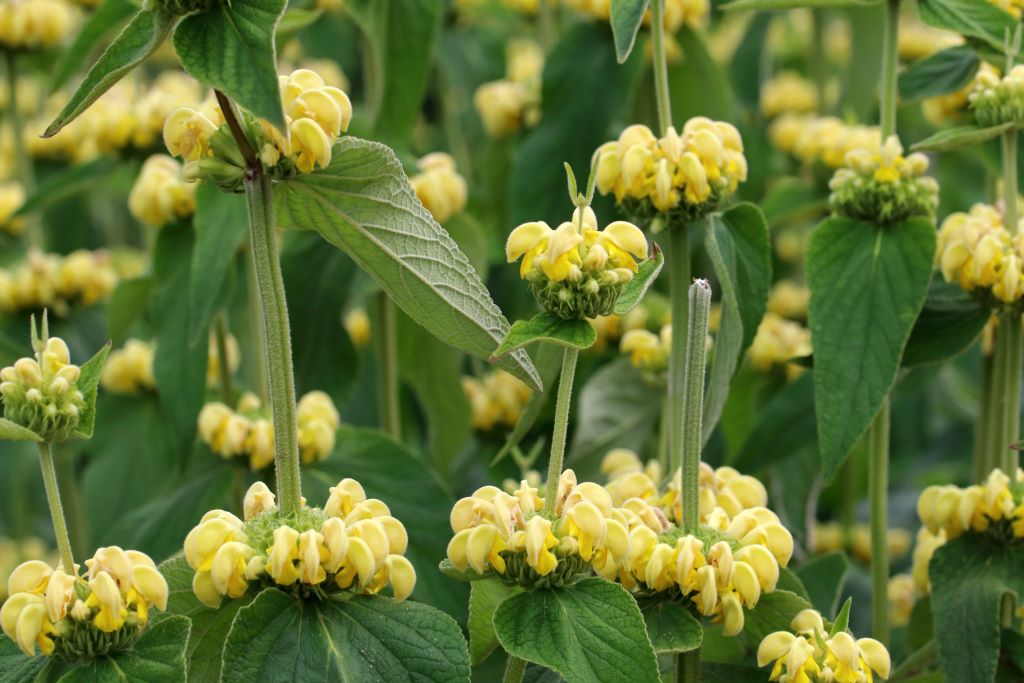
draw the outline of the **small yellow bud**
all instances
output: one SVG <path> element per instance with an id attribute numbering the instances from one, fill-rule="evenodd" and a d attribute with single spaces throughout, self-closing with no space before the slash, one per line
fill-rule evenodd
<path id="1" fill-rule="evenodd" d="M 244 514 L 246 521 L 248 521 L 276 506 L 276 500 L 275 496 L 263 482 L 255 482 L 248 490 L 244 497 L 243 506 Z"/>

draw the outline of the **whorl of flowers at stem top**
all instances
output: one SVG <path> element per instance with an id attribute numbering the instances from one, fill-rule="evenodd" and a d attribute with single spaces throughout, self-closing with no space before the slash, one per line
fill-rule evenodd
<path id="1" fill-rule="evenodd" d="M 146 225 L 154 227 L 161 227 L 172 222 L 190 217 L 194 214 L 196 206 L 195 202 L 196 184 L 185 182 L 181 164 L 170 156 L 159 154 L 151 156 L 145 161 L 128 197 L 128 207 L 133 216 Z"/>
<path id="2" fill-rule="evenodd" d="M 965 533 L 986 533 L 1000 539 L 1024 539 L 1024 470 L 1018 468 L 1013 479 L 998 468 L 991 472 L 984 483 L 961 488 L 954 485 L 930 486 L 924 490 L 918 500 L 917 507 L 918 514 L 925 527 L 934 535 L 944 534 L 947 539 L 952 539 Z"/>
<path id="3" fill-rule="evenodd" d="M 8 578 L 9 597 L 0 609 L 0 622 L 4 631 L 27 656 L 34 656 L 37 648 L 42 654 L 70 661 L 101 656 L 115 650 L 128 649 L 146 627 L 151 609 L 166 610 L 169 586 L 151 558 L 140 552 L 112 546 L 98 549 L 93 557 L 86 561 L 87 574 L 80 577 L 78 565 L 70 573 L 61 565 L 55 568 L 39 560 L 24 562 Z"/>
<path id="4" fill-rule="evenodd" d="M 0 394 L 3 398 L 4 417 L 32 431 L 47 441 L 63 441 L 69 438 L 77 427 L 86 400 L 77 385 L 81 372 L 79 366 L 71 364 L 69 351 L 65 342 L 57 337 L 49 337 L 36 357 L 21 358 L 12 365 L 0 370 Z"/>
<path id="5" fill-rule="evenodd" d="M 811 114 L 782 114 L 769 126 L 769 140 L 780 151 L 790 154 L 805 165 L 819 164 L 834 169 L 844 166 L 849 151 L 862 148 L 875 148 L 881 144 L 880 130 L 875 126 L 849 125 L 835 117 L 823 117 Z"/>
<path id="6" fill-rule="evenodd" d="M 810 356 L 812 351 L 810 330 L 798 322 L 788 320 L 777 314 L 769 311 L 764 316 L 748 351 L 747 356 L 752 366 L 760 372 L 769 372 L 779 367 L 783 368 L 787 378 L 792 381 L 802 374 L 804 368 L 789 361 Z"/>
<path id="7" fill-rule="evenodd" d="M 330 489 L 330 496 L 323 509 L 303 506 L 291 517 L 281 517 L 274 495 L 262 481 L 252 485 L 244 497 L 244 521 L 223 510 L 210 510 L 186 537 L 184 548 L 185 559 L 194 571 L 193 590 L 200 601 L 211 607 L 217 608 L 224 597 L 234 599 L 246 594 L 251 585 L 277 587 L 303 597 L 343 592 L 374 595 L 390 584 L 396 600 L 403 600 L 411 594 L 416 581 L 415 569 L 404 555 L 408 545 L 408 536 L 403 524 L 392 516 L 386 504 L 377 499 L 367 498 L 363 487 L 354 479 L 345 479 Z"/>
<path id="8" fill-rule="evenodd" d="M 7 313 L 22 311 L 37 311 L 44 308 L 59 316 L 66 315 L 73 306 L 90 306 L 106 298 L 113 290 L 120 278 L 108 252 L 101 250 L 94 251 L 78 250 L 66 255 L 43 253 L 32 248 L 23 261 L 8 268 L 0 268 L 0 311 Z"/>
<path id="9" fill-rule="evenodd" d="M 686 122 L 681 135 L 672 127 L 659 139 L 648 127 L 638 124 L 627 127 L 616 140 L 605 143 L 595 152 L 597 167 L 597 189 L 603 194 L 611 193 L 628 214 L 638 219 L 648 219 L 659 213 L 690 222 L 715 209 L 723 199 L 734 193 L 739 183 L 747 179 L 747 167 L 742 140 L 736 128 L 730 124 L 701 117 L 696 117 Z"/>
<path id="10" fill-rule="evenodd" d="M 973 87 L 968 96 L 969 106 L 980 126 L 985 127 L 995 126 L 1006 123 L 1012 123 L 1018 128 L 1024 126 L 1024 65 L 1017 64 L 1006 75 L 1000 78 L 999 71 L 991 67 L 980 69 L 974 80 Z"/>
<path id="11" fill-rule="evenodd" d="M 473 102 L 487 135 L 492 138 L 502 138 L 513 134 L 522 128 L 535 126 L 540 118 L 541 78 L 544 62 L 544 53 L 539 45 L 530 40 L 518 39 L 509 41 L 506 47 L 506 75 L 504 79 L 482 83 L 474 93 Z"/>
<path id="12" fill-rule="evenodd" d="M 769 119 L 787 113 L 804 114 L 817 112 L 819 107 L 819 98 L 817 89 L 813 83 L 795 71 L 787 70 L 778 73 L 771 79 L 764 83 L 761 89 L 760 104 L 761 113 Z"/>
<path id="13" fill-rule="evenodd" d="M 965 291 L 976 292 L 991 303 L 1017 305 L 1024 294 L 1024 233 L 1015 226 L 1005 226 L 1001 212 L 996 207 L 976 203 L 968 213 L 957 212 L 948 216 L 939 229 L 936 262 L 947 282 L 955 282 Z"/>
<path id="14" fill-rule="evenodd" d="M 6 50 L 34 50 L 53 46 L 63 41 L 71 32 L 77 22 L 77 14 L 72 5 L 62 0 L 5 0 L 0 6 L 0 47 Z"/>
<path id="15" fill-rule="evenodd" d="M 467 184 L 465 180 L 457 171 L 455 161 L 451 155 L 443 152 L 435 152 L 418 159 L 417 166 L 420 172 L 410 178 L 410 184 L 420 201 L 438 223 L 444 223 L 464 209 L 468 198 Z"/>

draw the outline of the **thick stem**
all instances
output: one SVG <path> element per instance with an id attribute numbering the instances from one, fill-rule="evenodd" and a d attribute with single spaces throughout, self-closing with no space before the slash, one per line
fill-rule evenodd
<path id="1" fill-rule="evenodd" d="M 652 20 L 651 24 L 653 48 L 652 56 L 659 129 L 660 134 L 664 134 L 672 124 L 672 120 L 667 61 L 665 46 L 664 13 L 665 0 L 651 0 Z"/>
<path id="2" fill-rule="evenodd" d="M 700 649 L 679 653 L 676 658 L 676 679 L 677 683 L 700 683 Z"/>
<path id="3" fill-rule="evenodd" d="M 396 322 L 394 305 L 386 293 L 380 292 L 376 299 L 378 313 L 374 335 L 377 347 L 378 383 L 378 408 L 381 427 L 391 438 L 398 442 L 401 438 L 401 415 Z"/>
<path id="4" fill-rule="evenodd" d="M 681 476 L 684 450 L 683 429 L 686 407 L 686 358 L 689 305 L 688 301 L 690 281 L 689 225 L 669 226 L 668 234 L 669 238 L 670 299 L 672 331 L 669 360 L 668 381 L 669 448 L 667 476 L 674 477 Z"/>
<path id="5" fill-rule="evenodd" d="M 889 565 L 887 541 L 888 509 L 889 447 L 890 401 L 888 396 L 871 424 L 868 435 L 870 528 L 871 546 L 872 608 L 872 636 L 888 647 L 890 631 L 887 590 L 889 575 Z"/>
<path id="6" fill-rule="evenodd" d="M 995 381 L 993 355 L 983 353 L 982 360 L 980 393 L 978 414 L 975 421 L 974 448 L 972 455 L 972 473 L 974 482 L 982 482 L 990 471 L 987 460 L 991 451 L 992 435 L 991 429 L 992 425 L 993 401 L 992 392 Z"/>
<path id="7" fill-rule="evenodd" d="M 1004 211 L 1004 224 L 1009 232 L 1014 235 L 1020 232 L 1018 204 L 1018 167 L 1017 163 L 1018 153 L 1018 131 L 1014 129 L 1002 134 L 1001 142 L 1002 150 L 1003 191 Z"/>
<path id="8" fill-rule="evenodd" d="M 505 671 L 502 681 L 505 683 L 521 683 L 524 677 L 527 661 L 508 654 Z"/>
<path id="9" fill-rule="evenodd" d="M 33 195 L 35 188 L 35 179 L 33 163 L 25 145 L 25 132 L 20 110 L 17 89 L 18 81 L 17 60 L 15 50 L 6 50 L 6 69 L 8 94 L 6 114 L 13 141 L 15 166 L 17 170 L 17 177 L 27 197 Z M 26 225 L 25 236 L 28 246 L 40 249 L 44 248 L 42 228 L 38 215 L 26 216 Z"/>
<path id="10" fill-rule="evenodd" d="M 222 400 L 228 406 L 234 405 L 234 396 L 228 352 L 228 338 L 226 314 L 222 313 L 215 319 L 215 337 L 217 352 L 219 384 Z"/>
<path id="11" fill-rule="evenodd" d="M 247 243 L 245 257 L 247 296 L 248 355 L 247 364 L 250 374 L 249 380 L 255 388 L 261 401 L 265 405 L 269 403 L 269 391 L 266 361 L 266 351 L 263 332 L 263 320 L 258 286 L 256 278 L 251 244 Z"/>
<path id="12" fill-rule="evenodd" d="M 556 402 L 554 424 L 547 476 L 544 511 L 546 515 L 553 515 L 559 482 L 561 476 L 568 429 L 569 417 L 572 400 L 572 393 L 578 353 L 575 348 L 566 348 L 563 357 Z"/>
<path id="13" fill-rule="evenodd" d="M 257 285 L 259 291 L 274 432 L 276 473 L 278 503 L 283 514 L 290 515 L 300 507 L 301 489 L 296 413 L 296 396 L 293 372 L 291 341 L 286 299 L 277 246 L 270 179 L 258 168 L 251 167 L 246 172 L 245 189 L 249 211 L 250 238 Z"/>
<path id="14" fill-rule="evenodd" d="M 881 135 L 883 140 L 896 133 L 897 78 L 898 58 L 898 36 L 900 0 L 886 0 L 886 6 L 883 42 L 883 52 L 880 99 L 880 115 Z"/>
<path id="15" fill-rule="evenodd" d="M 48 506 L 50 510 L 56 541 L 62 565 L 65 572 L 70 574 L 75 572 L 75 568 L 70 540 L 67 529 L 57 479 L 54 460 L 49 442 L 37 442 L 40 458 L 40 462 Z"/>
<path id="16" fill-rule="evenodd" d="M 711 295 L 711 289 L 706 280 L 696 280 L 689 289 L 689 316 L 686 341 L 687 345 L 685 372 L 685 407 L 683 431 L 683 455 L 681 488 L 682 502 L 682 524 L 687 533 L 693 533 L 699 527 L 699 489 L 702 430 L 704 380 L 706 364 L 706 342 Z"/>
<path id="17" fill-rule="evenodd" d="M 998 439 L 993 452 L 992 467 L 998 467 L 1011 476 L 1015 473 L 1018 456 L 1014 447 L 1020 439 L 1021 378 L 1024 371 L 1024 329 L 1020 313 L 1015 310 L 1009 310 L 1001 316 L 998 332 L 995 363 L 996 367 L 995 372 L 1001 379 L 995 408 L 999 413 L 1000 426 L 997 432 Z"/>

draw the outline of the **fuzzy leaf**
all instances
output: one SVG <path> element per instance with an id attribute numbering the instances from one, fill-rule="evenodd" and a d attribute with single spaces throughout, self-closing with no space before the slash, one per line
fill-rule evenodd
<path id="1" fill-rule="evenodd" d="M 1006 123 L 986 128 L 982 128 L 972 125 L 957 127 L 940 131 L 913 145 L 912 149 L 916 151 L 933 152 L 941 152 L 975 146 L 996 138 L 1014 126 L 1013 122 Z"/>
<path id="2" fill-rule="evenodd" d="M 500 578 L 493 577 L 471 583 L 468 626 L 471 663 L 475 665 L 485 660 L 499 645 L 493 622 L 494 613 L 502 602 L 511 596 L 522 592 L 522 588 L 507 585 Z"/>
<path id="3" fill-rule="evenodd" d="M 497 359 L 511 352 L 537 342 L 542 342 L 579 350 L 584 350 L 596 343 L 597 335 L 592 325 L 585 319 L 563 319 L 549 312 L 543 312 L 528 320 L 521 320 L 514 322 L 508 333 L 491 358 Z"/>
<path id="4" fill-rule="evenodd" d="M 1001 55 L 1004 50 L 1004 37 L 1007 32 L 1012 36 L 1018 25 L 1018 21 L 1013 16 L 990 3 L 973 0 L 920 0 L 918 7 L 920 17 L 925 23 L 938 28 L 955 32 L 982 41 Z"/>
<path id="5" fill-rule="evenodd" d="M 664 266 L 664 253 L 658 245 L 654 242 L 651 256 L 639 265 L 639 269 L 631 281 L 624 286 L 622 291 L 614 306 L 614 314 L 619 316 L 626 314 L 638 305 L 657 278 Z"/>
<path id="6" fill-rule="evenodd" d="M 961 45 L 940 51 L 907 67 L 898 76 L 898 86 L 901 103 L 908 104 L 926 98 L 939 96 L 959 91 L 971 82 L 978 69 L 980 60 L 976 52 L 969 46 Z"/>
<path id="7" fill-rule="evenodd" d="M 175 616 L 164 619 L 147 630 L 131 649 L 98 658 L 71 670 L 60 678 L 58 683 L 134 683 L 140 681 L 151 683 L 186 683 L 186 664 L 185 655 L 192 623 L 185 617 Z"/>
<path id="8" fill-rule="evenodd" d="M 610 15 L 610 22 L 613 33 L 617 59 L 620 64 L 626 61 L 632 50 L 645 13 L 651 0 L 611 0 Z"/>
<path id="9" fill-rule="evenodd" d="M 80 375 L 76 385 L 84 398 L 85 404 L 80 415 L 79 422 L 75 432 L 75 437 L 85 439 L 92 438 L 95 422 L 97 395 L 98 387 L 104 364 L 111 348 L 109 340 L 93 357 L 80 366 Z"/>
<path id="10" fill-rule="evenodd" d="M 993 313 L 977 299 L 955 284 L 943 282 L 937 275 L 932 282 L 922 312 L 915 323 L 903 355 L 902 363 L 905 368 L 946 362 L 960 355 L 973 345 Z"/>
<path id="11" fill-rule="evenodd" d="M 39 442 L 43 441 L 42 437 L 27 428 L 20 425 L 6 418 L 0 418 L 0 440 L 28 441 Z"/>
<path id="12" fill-rule="evenodd" d="M 833 614 L 843 593 L 843 588 L 846 576 L 849 570 L 849 562 L 845 554 L 840 550 L 811 558 L 795 571 L 805 587 L 815 608 L 825 615 Z"/>
<path id="13" fill-rule="evenodd" d="M 101 4 L 92 11 L 79 30 L 74 40 L 61 55 L 54 70 L 55 74 L 51 83 L 51 90 L 58 90 L 80 69 L 82 65 L 95 49 L 113 29 L 120 29 L 140 8 L 130 0 L 104 0 Z"/>
<path id="14" fill-rule="evenodd" d="M 648 635 L 655 651 L 658 655 L 674 654 L 691 651 L 700 648 L 703 638 L 703 628 L 700 620 L 683 604 L 676 602 L 659 601 L 642 607 L 642 611 Z"/>

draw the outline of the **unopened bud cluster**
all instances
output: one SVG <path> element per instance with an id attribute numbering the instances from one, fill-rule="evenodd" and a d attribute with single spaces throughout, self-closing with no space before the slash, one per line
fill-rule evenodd
<path id="1" fill-rule="evenodd" d="M 473 101 L 487 135 L 493 138 L 502 138 L 513 134 L 522 128 L 535 126 L 540 118 L 541 78 L 544 62 L 544 54 L 540 46 L 530 40 L 512 40 L 506 46 L 506 78 L 485 83 L 475 90 Z"/>
<path id="2" fill-rule="evenodd" d="M 791 381 L 802 373 L 803 368 L 790 362 L 795 359 L 809 357 L 812 351 L 810 330 L 798 322 L 787 319 L 775 313 L 769 311 L 764 316 L 758 328 L 756 335 L 747 352 L 751 364 L 757 371 L 768 372 L 781 366 Z"/>
<path id="3" fill-rule="evenodd" d="M 70 4 L 62 0 L 5 0 L 0 6 L 0 47 L 7 50 L 28 50 L 50 47 L 63 41 L 70 33 L 76 23 L 77 16 Z"/>
<path id="4" fill-rule="evenodd" d="M 9 597 L 0 610 L 0 622 L 4 632 L 30 658 L 38 652 L 67 661 L 96 658 L 113 651 L 129 649 L 148 624 L 151 609 L 166 610 L 169 590 L 168 585 L 151 558 L 140 552 L 112 546 L 98 549 L 93 557 L 86 561 L 87 573 L 80 577 L 77 565 L 70 574 L 62 565 L 54 568 L 42 561 L 28 561 L 17 567 L 8 579 Z"/>
<path id="5" fill-rule="evenodd" d="M 475 430 L 488 431 L 497 428 L 513 428 L 532 396 L 532 391 L 526 384 L 506 371 L 498 369 L 488 373 L 481 379 L 466 376 L 462 378 L 462 388 L 469 402 L 472 413 L 472 423 Z"/>
<path id="6" fill-rule="evenodd" d="M 820 164 L 833 169 L 845 165 L 848 152 L 857 149 L 875 149 L 881 145 L 880 129 L 872 126 L 850 125 L 835 117 L 823 117 L 811 114 L 782 114 L 769 127 L 769 139 L 777 149 L 793 156 L 805 165 Z"/>
<path id="7" fill-rule="evenodd" d="M 377 499 L 367 498 L 363 487 L 354 479 L 345 479 L 330 489 L 330 496 L 323 509 L 302 507 L 291 516 L 283 517 L 277 507 L 274 495 L 262 481 L 252 485 L 244 497 L 244 521 L 223 510 L 210 510 L 187 536 L 184 545 L 185 559 L 194 571 L 193 590 L 200 601 L 211 607 L 218 608 L 225 596 L 232 599 L 242 597 L 251 587 L 274 586 L 303 597 L 344 591 L 360 594 L 375 594 L 390 584 L 396 600 L 403 600 L 411 594 L 416 580 L 415 570 L 404 554 L 408 545 L 408 535 L 402 523 L 391 515 L 387 505 Z"/>
<path id="8" fill-rule="evenodd" d="M 903 148 L 896 136 L 891 136 L 879 147 L 853 149 L 847 153 L 845 167 L 837 170 L 829 184 L 832 193 L 828 202 L 834 214 L 884 225 L 898 223 L 915 216 L 933 217 L 938 204 L 938 183 L 932 178 L 924 175 L 929 167 L 927 157 L 919 152 L 903 157 Z"/>
<path id="9" fill-rule="evenodd" d="M 571 221 L 562 223 L 557 229 L 551 229 L 544 221 L 521 224 L 510 234 L 506 246 L 506 255 L 509 263 L 521 259 L 520 275 L 529 282 L 535 297 L 544 309 L 564 319 L 590 318 L 611 313 L 624 285 L 631 281 L 638 268 L 636 260 L 647 258 L 648 242 L 639 228 L 625 221 L 615 221 L 599 231 L 596 216 L 591 208 L 575 209 Z"/>
<path id="10" fill-rule="evenodd" d="M 994 303 L 1017 305 L 1024 293 L 1024 238 L 1018 226 L 1005 226 L 1000 211 L 989 205 L 975 204 L 968 213 L 954 213 L 947 217 L 939 230 L 936 260 L 946 282 L 956 282 L 964 291 L 975 292 Z"/>
<path id="11" fill-rule="evenodd" d="M 996 70 L 981 70 L 975 78 L 974 85 L 968 97 L 969 106 L 980 126 L 988 127 L 1011 123 L 1018 128 L 1024 126 L 1024 65 L 1015 65 L 1002 79 Z"/>
<path id="12" fill-rule="evenodd" d="M 21 208 L 25 200 L 25 191 L 20 183 L 13 181 L 0 182 L 0 229 L 13 235 L 19 235 L 23 231 L 25 223 L 23 218 L 15 218 L 14 214 Z"/>
<path id="13" fill-rule="evenodd" d="M 118 281 L 118 275 L 107 251 L 77 250 L 65 256 L 30 250 L 24 261 L 9 268 L 0 268 L 0 312 L 38 311 L 45 308 L 58 315 L 65 315 L 73 305 L 90 306 L 103 300 L 112 292 Z"/>
<path id="14" fill-rule="evenodd" d="M 128 198 L 128 207 L 133 216 L 146 225 L 158 227 L 180 220 L 188 218 L 194 214 L 196 206 L 195 200 L 196 184 L 184 181 L 181 163 L 169 156 L 160 154 L 149 157 L 143 165 Z"/>
<path id="15" fill-rule="evenodd" d="M 201 439 L 216 453 L 227 459 L 236 458 L 247 458 L 252 471 L 263 469 L 273 463 L 275 454 L 273 423 L 268 412 L 262 408 L 261 403 L 255 395 L 246 392 L 238 401 L 237 411 L 220 402 L 206 404 L 200 412 L 198 419 L 198 431 Z M 340 423 L 340 416 L 330 397 L 322 391 L 312 391 L 302 397 L 297 404 L 298 436 L 300 454 L 304 463 L 309 464 L 324 460 L 333 452 Z"/>
<path id="16" fill-rule="evenodd" d="M 965 533 L 987 533 L 1001 539 L 1024 539 L 1024 470 L 1018 468 L 1013 479 L 998 468 L 990 473 L 985 483 L 961 488 L 954 485 L 930 486 L 924 490 L 918 500 L 917 511 L 922 523 L 934 536 L 944 532 L 946 539 L 952 539 Z"/>
<path id="17" fill-rule="evenodd" d="M 734 193 L 739 183 L 747 179 L 747 164 L 740 135 L 732 124 L 696 116 L 685 123 L 681 136 L 672 126 L 659 140 L 647 126 L 638 124 L 627 127 L 616 140 L 605 143 L 594 153 L 597 158 L 597 189 L 603 194 L 613 193 L 617 203 L 623 206 L 628 215 L 645 220 L 660 212 L 690 222 L 715 209 L 723 199 Z"/>
<path id="18" fill-rule="evenodd" d="M 352 117 L 352 105 L 347 95 L 339 88 L 327 86 L 320 75 L 308 69 L 299 69 L 286 76 L 279 76 L 279 84 L 285 113 L 286 131 L 280 131 L 270 123 L 242 110 L 240 123 L 267 173 L 276 178 L 288 178 L 328 166 L 331 160 L 331 150 L 341 133 L 347 130 Z M 165 145 L 170 153 L 185 160 L 185 178 L 192 180 L 203 178 L 211 180 L 226 190 L 233 191 L 241 187 L 245 163 L 218 106 L 210 105 L 202 109 L 178 108 L 167 118 L 163 131 Z"/>
<path id="19" fill-rule="evenodd" d="M 891 659 L 886 647 L 880 642 L 871 638 L 855 639 L 848 631 L 840 631 L 831 636 L 826 629 L 821 614 L 809 608 L 797 614 L 791 622 L 790 631 L 777 631 L 766 636 L 758 646 L 757 657 L 759 667 L 773 664 L 769 680 L 815 683 L 845 682 L 850 683 L 871 682 L 876 674 L 884 679 L 890 676 Z"/>
<path id="20" fill-rule="evenodd" d="M 51 337 L 46 342 L 38 358 L 20 358 L 14 365 L 0 369 L 0 395 L 3 399 L 4 417 L 32 431 L 47 441 L 64 441 L 71 437 L 78 425 L 80 416 L 85 404 L 84 395 L 78 390 L 77 383 L 81 372 L 79 367 L 70 363 L 70 354 L 66 344 L 61 338 Z"/>
<path id="21" fill-rule="evenodd" d="M 761 86 L 760 105 L 761 113 L 768 118 L 773 118 L 782 114 L 807 114 L 817 112 L 819 105 L 819 99 L 817 89 L 814 84 L 795 71 L 782 71 Z"/>
<path id="22" fill-rule="evenodd" d="M 455 161 L 448 153 L 436 152 L 425 156 L 416 163 L 420 172 L 410 178 L 410 184 L 420 201 L 438 223 L 443 223 L 464 209 L 468 198 L 466 180 L 457 172 Z"/>

